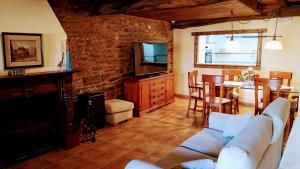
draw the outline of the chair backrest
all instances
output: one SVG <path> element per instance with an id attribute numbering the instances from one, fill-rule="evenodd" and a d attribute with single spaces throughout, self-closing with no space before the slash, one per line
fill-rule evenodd
<path id="1" fill-rule="evenodd" d="M 194 70 L 190 72 L 188 72 L 188 85 L 190 94 L 194 92 L 197 92 L 197 90 L 198 89 L 194 88 L 197 84 L 198 70 Z"/>
<path id="2" fill-rule="evenodd" d="M 279 97 L 281 85 L 282 85 L 282 80 L 280 79 L 276 79 L 260 78 L 256 78 L 254 79 L 255 91 L 255 114 L 258 114 L 262 112 L 260 112 L 259 111 L 259 103 L 261 98 L 258 97 L 258 90 L 262 88 L 263 97 L 262 98 L 262 111 L 270 104 L 270 102 Z"/>
<path id="3" fill-rule="evenodd" d="M 237 69 L 222 69 L 222 75 L 224 76 L 225 80 L 234 81 L 239 81 L 240 79 L 241 74 L 241 70 Z"/>
<path id="4" fill-rule="evenodd" d="M 286 81 L 286 85 L 289 86 L 290 86 L 293 74 L 292 72 L 275 71 L 270 71 L 270 72 L 269 76 L 272 80 L 273 78 L 282 79 L 283 84 L 284 82 L 285 81 Z"/>
<path id="5" fill-rule="evenodd" d="M 203 106 L 208 105 L 206 104 L 213 105 L 217 102 L 215 102 L 216 96 L 216 83 L 218 87 L 219 85 L 220 87 L 220 99 L 218 103 L 219 103 L 218 108 L 219 106 L 219 112 L 222 112 L 222 102 L 223 90 L 224 76 L 220 75 L 210 75 L 204 74 L 202 75 L 203 89 Z M 207 92 L 209 97 L 209 99 L 208 103 L 206 102 Z M 208 92 L 206 90 L 207 90 L 206 87 L 208 84 Z"/>

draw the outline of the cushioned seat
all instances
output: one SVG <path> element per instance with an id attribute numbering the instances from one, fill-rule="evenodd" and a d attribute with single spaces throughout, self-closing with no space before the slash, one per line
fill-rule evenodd
<path id="1" fill-rule="evenodd" d="M 111 100 L 106 100 L 105 103 L 105 108 L 107 113 L 111 113 L 112 114 L 124 111 L 130 110 L 134 108 L 134 104 L 131 102 L 118 99 L 109 99 Z"/>
<path id="2" fill-rule="evenodd" d="M 175 150 L 172 151 L 164 157 L 157 162 L 156 165 L 165 169 L 177 168 L 180 163 L 194 160 L 205 159 L 211 159 L 215 161 L 217 160 L 216 158 L 209 156 L 205 154 L 182 147 L 176 147 Z M 142 169 L 144 167 L 142 167 L 138 169 Z"/>
<path id="3" fill-rule="evenodd" d="M 134 103 L 118 99 L 111 99 L 105 101 L 106 117 L 106 122 L 111 123 L 109 124 L 117 125 L 118 123 L 129 119 L 132 118 L 133 114 Z"/>
<path id="4" fill-rule="evenodd" d="M 231 100 L 226 98 L 222 98 L 222 104 L 231 102 Z M 220 97 L 219 99 L 219 97 L 215 97 L 215 104 L 219 104 Z M 206 97 L 206 102 L 209 102 L 209 97 Z"/>
<path id="5" fill-rule="evenodd" d="M 221 150 L 231 139 L 223 137 L 222 132 L 217 130 L 206 128 L 200 132 L 194 135 L 187 140 L 183 142 L 180 146 L 183 147 L 199 152 L 206 154 L 213 157 L 217 157 Z"/>

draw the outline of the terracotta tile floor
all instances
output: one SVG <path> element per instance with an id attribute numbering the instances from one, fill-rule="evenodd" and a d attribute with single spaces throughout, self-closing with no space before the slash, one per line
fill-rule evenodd
<path id="1" fill-rule="evenodd" d="M 122 123 L 119 127 L 109 127 L 99 130 L 97 134 L 97 141 L 93 143 L 88 142 L 81 145 L 70 150 L 57 149 L 49 152 L 11 167 L 10 169 L 123 169 L 128 162 L 133 159 L 140 159 L 154 163 L 173 149 L 186 139 L 196 133 L 200 131 L 202 127 L 199 120 L 194 123 L 193 113 L 189 113 L 191 114 L 190 118 L 186 118 L 187 100 L 176 98 L 176 102 L 147 114 L 140 118 L 135 118 L 127 122 Z M 253 112 L 252 108 L 241 106 L 240 111 L 243 112 Z M 200 120 L 200 114 L 195 116 Z"/>

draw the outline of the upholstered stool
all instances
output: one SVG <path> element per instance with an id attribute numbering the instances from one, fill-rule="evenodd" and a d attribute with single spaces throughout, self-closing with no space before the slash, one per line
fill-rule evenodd
<path id="1" fill-rule="evenodd" d="M 131 119 L 133 116 L 133 112 L 134 104 L 131 102 L 126 101 L 118 99 L 111 99 L 105 101 L 106 117 L 106 122 L 115 125 L 113 126 L 117 126 L 120 122 Z"/>

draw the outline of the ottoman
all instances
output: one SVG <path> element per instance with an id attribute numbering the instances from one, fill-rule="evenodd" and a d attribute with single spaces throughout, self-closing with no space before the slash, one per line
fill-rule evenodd
<path id="1" fill-rule="evenodd" d="M 133 112 L 134 104 L 131 102 L 126 101 L 118 99 L 111 99 L 105 101 L 106 117 L 106 122 L 114 125 L 115 126 L 116 126 L 121 122 L 132 118 L 133 116 Z"/>

